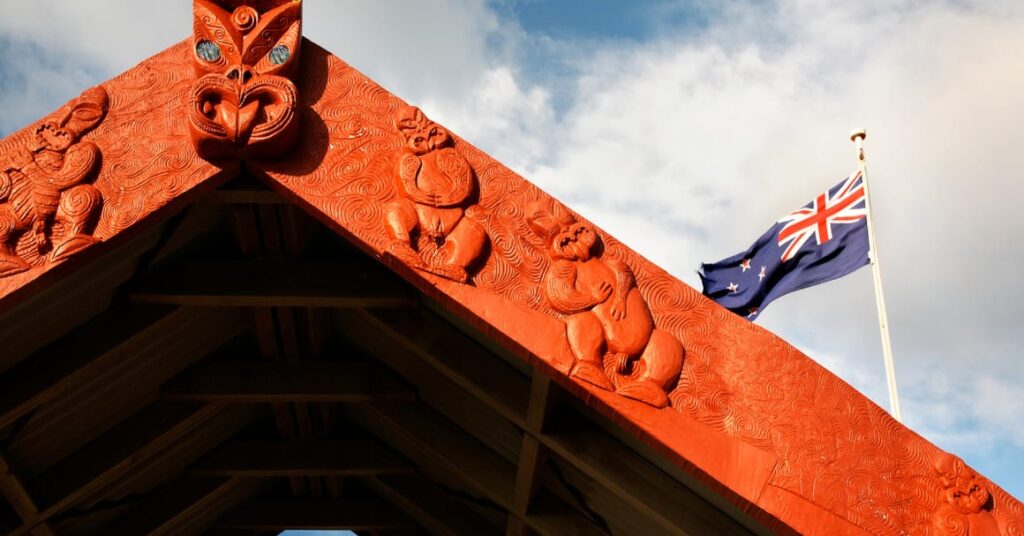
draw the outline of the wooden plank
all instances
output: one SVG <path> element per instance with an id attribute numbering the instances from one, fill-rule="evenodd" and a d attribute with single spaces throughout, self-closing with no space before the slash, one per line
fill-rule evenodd
<path id="1" fill-rule="evenodd" d="M 123 535 L 127 536 L 145 534 L 164 533 L 166 528 L 174 525 L 183 517 L 193 515 L 215 499 L 228 493 L 242 485 L 243 481 L 239 479 L 219 478 L 202 478 L 188 477 L 164 488 L 113 522 L 97 531 L 101 534 L 114 536 Z"/>
<path id="2" fill-rule="evenodd" d="M 69 334 L 0 376 L 0 428 L 8 425 L 37 407 L 58 396 L 74 385 L 88 378 L 94 369 L 101 369 L 107 363 L 121 359 L 143 340 L 173 319 L 176 309 L 162 306 L 121 308 L 104 315 Z"/>
<path id="3" fill-rule="evenodd" d="M 238 205 L 236 204 L 277 205 L 288 204 L 288 201 L 275 191 L 264 189 L 258 187 L 238 186 L 233 187 L 227 187 L 211 192 L 199 201 L 203 203 L 224 204 Z"/>
<path id="4" fill-rule="evenodd" d="M 613 493 L 626 503 L 664 528 L 668 534 L 749 534 L 748 530 L 716 508 L 694 492 L 666 474 L 623 444 L 583 417 L 578 415 L 561 422 L 539 438 L 552 452 Z"/>
<path id="5" fill-rule="evenodd" d="M 396 508 L 381 501 L 299 500 L 256 500 L 227 514 L 215 523 L 218 528 L 241 529 L 259 531 L 278 531 L 287 529 L 308 530 L 341 530 L 364 531 L 413 529 L 417 527 L 416 523 Z"/>
<path id="6" fill-rule="evenodd" d="M 367 484 L 370 489 L 414 519 L 431 534 L 442 536 L 462 536 L 466 535 L 483 536 L 498 534 L 497 530 L 482 517 L 458 500 L 448 496 L 439 488 L 421 476 L 386 476 L 368 479 Z"/>
<path id="7" fill-rule="evenodd" d="M 654 520 L 670 534 L 749 534 L 747 530 L 692 490 L 666 474 L 632 450 L 590 424 L 595 431 L 584 433 L 585 440 L 573 431 L 554 435 L 544 433 L 535 435 L 540 445 L 554 452 L 615 494 L 642 514 Z M 420 310 L 362 311 L 356 313 L 388 337 L 378 344 L 395 344 L 408 348 L 442 374 L 464 388 L 486 404 L 525 429 L 529 428 L 524 417 L 528 409 L 522 401 L 528 390 L 516 380 L 515 387 L 510 387 L 510 367 L 431 313 Z M 494 387 L 504 383 L 503 389 Z"/>
<path id="8" fill-rule="evenodd" d="M 425 406 L 412 404 L 377 403 L 373 404 L 355 404 L 346 406 L 353 418 L 366 429 L 403 453 L 419 466 L 425 466 L 452 476 L 480 495 L 507 511 L 513 511 L 515 468 L 507 461 L 437 413 Z M 568 534 L 601 534 L 600 530 L 583 517 L 573 512 L 565 511 L 536 516 L 532 515 L 523 516 L 523 521 L 542 534 L 552 536 Z"/>
<path id="9" fill-rule="evenodd" d="M 170 268 L 144 281 L 129 295 L 136 303 L 150 303 L 222 307 L 283 307 L 382 308 L 408 307 L 415 303 L 416 296 L 405 284 L 380 266 L 368 261 L 328 262 L 307 262 L 284 260 L 248 260 L 244 261 L 194 261 Z"/>
<path id="10" fill-rule="evenodd" d="M 148 407 L 42 474 L 29 485 L 42 511 L 32 522 L 27 522 L 16 534 L 22 533 L 43 520 L 73 505 L 79 500 L 114 483 L 122 476 L 143 464 L 148 457 L 165 448 L 218 414 L 223 407 L 215 404 L 175 403 L 158 403 Z"/>
<path id="11" fill-rule="evenodd" d="M 460 386 L 521 428 L 525 427 L 525 417 L 529 401 L 530 380 L 467 336 L 457 331 L 449 324 L 432 312 L 420 308 L 413 310 L 394 310 L 360 311 L 356 313 L 373 329 L 384 338 L 380 343 L 399 345 L 439 370 Z"/>
<path id="12" fill-rule="evenodd" d="M 10 465 L 2 455 L 0 455 L 0 494 L 6 499 L 23 523 L 32 522 L 37 516 L 39 511 L 36 503 L 20 479 L 13 471 Z M 51 536 L 53 532 L 48 523 L 44 522 L 35 527 L 32 531 L 33 536 Z"/>
<path id="13" fill-rule="evenodd" d="M 395 452 L 376 441 L 370 440 L 293 440 L 289 441 L 240 441 L 228 443 L 194 465 L 190 473 L 199 476 L 223 476 L 260 478 L 302 476 L 363 476 L 412 474 L 413 468 Z"/>
<path id="14" fill-rule="evenodd" d="M 379 401 L 410 401 L 416 398 L 415 391 L 380 367 L 362 362 L 319 362 L 302 360 L 290 362 L 217 363 L 207 364 L 177 380 L 163 390 L 163 398 L 167 400 L 187 400 L 244 403 L 318 402 L 337 403 Z"/>
<path id="15" fill-rule="evenodd" d="M 540 484 L 539 476 L 544 460 L 544 453 L 542 447 L 537 439 L 553 406 L 552 383 L 548 377 L 538 370 L 534 369 L 532 377 L 529 406 L 527 411 L 526 426 L 526 433 L 524 433 L 517 468 L 517 473 L 513 506 L 516 513 L 525 516 L 529 511 L 532 500 Z M 506 536 L 525 536 L 528 532 L 528 527 L 515 516 L 510 516 L 506 528 Z"/>

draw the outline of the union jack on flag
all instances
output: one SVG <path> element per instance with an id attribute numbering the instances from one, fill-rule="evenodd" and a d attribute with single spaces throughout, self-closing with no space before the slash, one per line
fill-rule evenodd
<path id="1" fill-rule="evenodd" d="M 849 224 L 858 222 L 867 217 L 867 213 L 864 187 L 859 170 L 839 184 L 838 188 L 822 193 L 806 206 L 783 217 L 779 222 L 785 224 L 778 235 L 778 245 L 785 248 L 781 256 L 783 263 L 791 258 L 813 235 L 819 247 L 833 237 L 832 224 Z"/>
<path id="2" fill-rule="evenodd" d="M 867 229 L 866 187 L 860 172 L 851 175 L 801 208 L 782 217 L 747 250 L 718 262 L 702 264 L 700 274 L 705 294 L 735 313 L 752 320 L 757 318 L 770 301 L 784 294 L 846 275 L 869 263 L 869 243 Z"/>

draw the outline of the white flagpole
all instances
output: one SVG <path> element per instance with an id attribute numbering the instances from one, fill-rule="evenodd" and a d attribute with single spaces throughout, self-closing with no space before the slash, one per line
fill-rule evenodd
<path id="1" fill-rule="evenodd" d="M 868 184 L 863 144 L 866 137 L 866 131 L 862 129 L 856 129 L 851 132 L 851 141 L 856 143 L 858 154 L 858 163 L 865 191 L 865 202 L 867 214 L 867 227 L 869 239 L 869 257 L 872 268 L 883 351 L 889 394 L 893 416 L 897 421 L 902 422 L 902 418 L 895 375 L 895 369 L 891 346 L 886 309 L 880 273 L 878 254 L 871 211 L 870 192 Z"/>

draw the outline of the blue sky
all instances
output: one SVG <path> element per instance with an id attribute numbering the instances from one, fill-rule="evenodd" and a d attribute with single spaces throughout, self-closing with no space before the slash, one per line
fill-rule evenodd
<path id="1" fill-rule="evenodd" d="M 696 266 L 742 251 L 778 217 L 801 205 L 856 168 L 848 130 L 862 126 L 869 130 L 867 148 L 897 370 L 907 425 L 959 456 L 1017 496 L 1024 497 L 1024 381 L 1017 307 L 1024 299 L 1024 220 L 1016 216 L 1024 185 L 1018 154 L 1024 138 L 1024 5 L 1015 0 L 865 0 L 845 3 L 810 0 L 740 1 L 437 0 L 433 2 L 307 0 L 304 33 L 562 200 L 686 282 L 697 287 Z M 88 85 L 101 82 L 190 33 L 189 1 L 96 0 L 110 9 L 93 9 L 54 0 L 5 4 L 0 11 L 0 132 L 6 133 L 55 108 Z M 869 270 L 862 270 L 847 278 L 779 299 L 759 322 L 800 348 L 884 407 L 888 406 Z"/>

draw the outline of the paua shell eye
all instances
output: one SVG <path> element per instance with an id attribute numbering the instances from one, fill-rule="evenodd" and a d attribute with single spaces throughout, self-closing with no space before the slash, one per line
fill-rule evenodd
<path id="1" fill-rule="evenodd" d="M 269 54 L 269 59 L 272 64 L 277 65 L 285 64 L 290 57 L 290 52 L 289 48 L 283 45 L 278 45 L 271 50 Z"/>
<path id="2" fill-rule="evenodd" d="M 208 62 L 217 62 L 221 57 L 221 52 L 219 47 L 217 44 L 207 40 L 201 40 L 196 45 L 196 52 L 199 57 Z"/>

